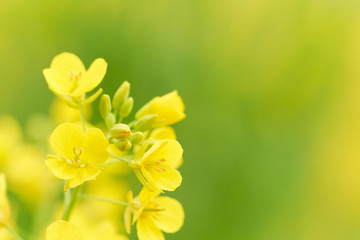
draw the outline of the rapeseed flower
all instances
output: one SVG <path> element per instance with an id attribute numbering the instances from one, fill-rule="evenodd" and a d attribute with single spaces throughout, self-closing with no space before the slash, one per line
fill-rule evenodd
<path id="1" fill-rule="evenodd" d="M 154 98 L 149 102 L 142 107 L 136 114 L 135 119 L 139 119 L 147 115 L 151 115 L 153 114 L 157 115 L 156 120 L 156 125 L 159 126 L 170 125 L 180 121 L 186 117 L 184 113 L 185 106 L 181 98 L 176 90 L 163 96 Z"/>
<path id="2" fill-rule="evenodd" d="M 56 155 L 49 155 L 45 163 L 51 172 L 58 178 L 66 180 L 65 191 L 69 188 L 73 188 L 88 180 L 94 179 L 101 171 L 98 167 L 108 159 L 109 155 L 107 150 L 108 146 L 108 141 L 100 129 L 94 128 L 88 128 L 86 132 L 83 131 L 80 126 L 74 124 L 66 123 L 57 127 L 52 134 L 50 138 L 50 144 Z"/>
<path id="3" fill-rule="evenodd" d="M 131 230 L 131 222 L 133 225 L 136 221 L 137 235 L 140 240 L 163 240 L 165 239 L 162 231 L 168 233 L 175 233 L 181 228 L 184 222 L 184 211 L 182 205 L 175 199 L 168 197 L 159 197 L 160 192 L 158 191 L 150 192 L 144 188 L 136 198 L 133 198 L 132 192 L 128 192 L 128 202 L 129 204 L 125 211 L 124 219 L 126 231 L 130 234 Z"/>
<path id="4" fill-rule="evenodd" d="M 180 144 L 175 140 L 158 140 L 151 146 L 153 139 L 148 139 L 138 151 L 134 160 L 130 162 L 130 166 L 134 168 L 135 173 L 144 186 L 151 190 L 162 190 L 173 191 L 181 185 L 182 179 L 180 172 L 176 169 L 182 160 L 182 156 L 183 150 Z"/>
<path id="5" fill-rule="evenodd" d="M 64 52 L 54 57 L 49 68 L 44 69 L 43 72 L 45 78 L 51 91 L 58 95 L 63 96 L 77 97 L 81 96 L 85 93 L 89 92 L 95 88 L 100 84 L 104 77 L 107 68 L 107 64 L 104 59 L 100 58 L 96 59 L 90 66 L 87 70 L 82 62 L 75 54 Z"/>

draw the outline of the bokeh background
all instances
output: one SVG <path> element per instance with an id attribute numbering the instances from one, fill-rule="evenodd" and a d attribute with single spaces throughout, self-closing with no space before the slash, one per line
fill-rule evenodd
<path id="1" fill-rule="evenodd" d="M 185 162 L 181 169 L 184 180 L 180 189 L 171 194 L 183 203 L 186 213 L 185 225 L 177 234 L 169 235 L 167 239 L 232 239 L 265 240 L 299 239 L 304 240 L 351 240 L 360 238 L 360 14 L 360 2 L 353 0 L 212 0 L 184 0 L 180 1 L 156 0 L 49 1 L 1 0 L 0 8 L 0 114 L 12 114 L 24 126 L 34 113 L 47 114 L 53 98 L 42 75 L 42 70 L 48 66 L 55 55 L 65 51 L 76 53 L 87 66 L 97 57 L 105 58 L 109 65 L 106 76 L 101 86 L 105 92 L 113 94 L 122 81 L 127 80 L 131 83 L 136 110 L 153 97 L 177 89 L 185 101 L 187 118 L 175 126 L 179 141 L 183 144 Z"/>

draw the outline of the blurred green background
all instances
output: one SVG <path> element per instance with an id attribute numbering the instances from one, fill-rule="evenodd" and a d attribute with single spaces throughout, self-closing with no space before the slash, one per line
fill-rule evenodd
<path id="1" fill-rule="evenodd" d="M 183 146 L 185 162 L 181 169 L 184 180 L 180 189 L 171 194 L 181 201 L 186 211 L 185 225 L 178 234 L 168 235 L 168 239 L 245 239 L 249 240 L 316 239 L 360 239 L 360 2 L 353 0 L 231 0 L 131 1 L 127 0 L 77 1 L 49 1 L 1 0 L 0 8 L 0 114 L 13 114 L 23 125 L 33 112 L 47 113 L 53 98 L 42 75 L 42 69 L 48 67 L 53 57 L 64 51 L 76 53 L 88 67 L 95 58 L 102 57 L 108 62 L 108 71 L 101 85 L 105 92 L 113 94 L 122 81 L 127 80 L 131 83 L 136 110 L 153 97 L 177 89 L 185 102 L 187 118 L 175 126 L 179 140 Z"/>

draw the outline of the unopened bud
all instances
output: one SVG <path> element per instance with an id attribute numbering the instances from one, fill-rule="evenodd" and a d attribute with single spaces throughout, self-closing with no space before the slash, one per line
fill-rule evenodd
<path id="1" fill-rule="evenodd" d="M 121 151 L 126 151 L 130 149 L 131 149 L 132 145 L 130 141 L 127 139 L 123 139 L 119 140 L 119 141 L 115 143 L 115 146 Z"/>
<path id="2" fill-rule="evenodd" d="M 111 128 L 110 133 L 113 138 L 120 139 L 127 138 L 132 136 L 132 133 L 129 126 L 125 124 L 116 124 Z"/>
<path id="3" fill-rule="evenodd" d="M 123 118 L 127 117 L 131 112 L 132 110 L 134 101 L 132 97 L 131 97 L 127 99 L 126 99 L 124 103 L 122 105 L 120 111 L 120 116 Z"/>
<path id="4" fill-rule="evenodd" d="M 100 100 L 99 109 L 100 109 L 100 113 L 103 119 L 106 119 L 109 114 L 110 114 L 111 110 L 111 101 L 109 95 L 105 94 L 103 94 Z"/>
<path id="5" fill-rule="evenodd" d="M 113 102 L 113 107 L 115 110 L 119 110 L 121 106 L 128 97 L 129 95 L 130 87 L 130 83 L 126 81 L 124 81 L 121 85 L 116 92 L 114 96 Z"/>
<path id="6" fill-rule="evenodd" d="M 154 127 L 156 123 L 157 119 L 157 114 L 153 114 L 149 115 L 146 115 L 136 121 L 136 123 L 134 127 L 137 131 L 143 131 L 148 130 Z"/>
<path id="7" fill-rule="evenodd" d="M 115 124 L 116 120 L 116 118 L 114 114 L 113 113 L 109 113 L 109 114 L 106 119 L 105 121 L 108 128 L 110 128 Z"/>
<path id="8" fill-rule="evenodd" d="M 131 138 L 131 140 L 132 144 L 136 144 L 140 143 L 143 139 L 144 138 L 144 134 L 141 132 L 135 132 Z"/>

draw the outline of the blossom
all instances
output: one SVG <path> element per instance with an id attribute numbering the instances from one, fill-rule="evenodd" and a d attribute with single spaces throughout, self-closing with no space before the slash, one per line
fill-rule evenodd
<path id="1" fill-rule="evenodd" d="M 131 227 L 131 221 L 133 225 L 136 222 L 137 233 L 139 240 L 161 240 L 165 239 L 162 231 L 169 233 L 175 233 L 181 228 L 184 222 L 184 211 L 182 205 L 175 199 L 168 197 L 159 197 L 159 191 L 150 192 L 144 188 L 136 198 L 133 198 L 132 192 L 128 192 L 128 200 L 129 204 L 125 211 L 124 220 L 126 230 L 130 235 Z"/>
<path id="2" fill-rule="evenodd" d="M 166 139 L 157 141 L 150 147 L 152 140 L 151 138 L 146 141 L 138 152 L 136 157 L 130 164 L 134 169 L 135 172 L 142 184 L 150 190 L 158 189 L 162 190 L 173 191 L 181 185 L 182 179 L 180 172 L 176 169 L 182 160 L 182 156 L 183 150 L 180 144 L 175 140 Z"/>
<path id="3" fill-rule="evenodd" d="M 103 79 L 107 68 L 107 64 L 104 59 L 100 58 L 96 59 L 90 66 L 88 70 L 86 70 L 84 65 L 80 59 L 75 55 L 71 53 L 64 52 L 54 57 L 54 58 L 49 68 L 44 69 L 43 72 L 45 78 L 51 91 L 58 95 L 67 95 L 73 97 L 77 97 L 81 96 L 85 93 L 91 91 L 99 85 Z"/>
<path id="4" fill-rule="evenodd" d="M 80 240 L 84 239 L 83 235 L 80 229 L 78 228 L 74 225 L 66 221 L 61 220 L 53 223 L 49 226 L 48 227 L 46 231 L 46 240 Z"/>
<path id="5" fill-rule="evenodd" d="M 10 207 L 9 202 L 7 196 L 7 187 L 5 175 L 6 174 L 2 173 L 0 175 L 0 225 L 4 225 L 8 224 L 10 217 Z"/>
<path id="6" fill-rule="evenodd" d="M 107 150 L 108 146 L 108 141 L 100 129 L 94 128 L 88 128 L 86 132 L 83 131 L 80 126 L 68 123 L 64 123 L 55 129 L 50 138 L 50 144 L 56 155 L 49 155 L 45 163 L 51 172 L 58 178 L 66 180 L 65 191 L 69 188 L 73 188 L 88 180 L 94 179 L 101 171 L 97 166 L 101 165 L 103 163 L 108 159 L 109 155 Z"/>
<path id="7" fill-rule="evenodd" d="M 184 109 L 185 107 L 183 102 L 177 91 L 175 90 L 163 96 L 154 98 L 149 102 L 142 107 L 136 114 L 136 120 L 148 115 L 157 114 L 157 124 L 160 126 L 166 125 L 170 125 L 180 121 L 185 118 Z"/>

